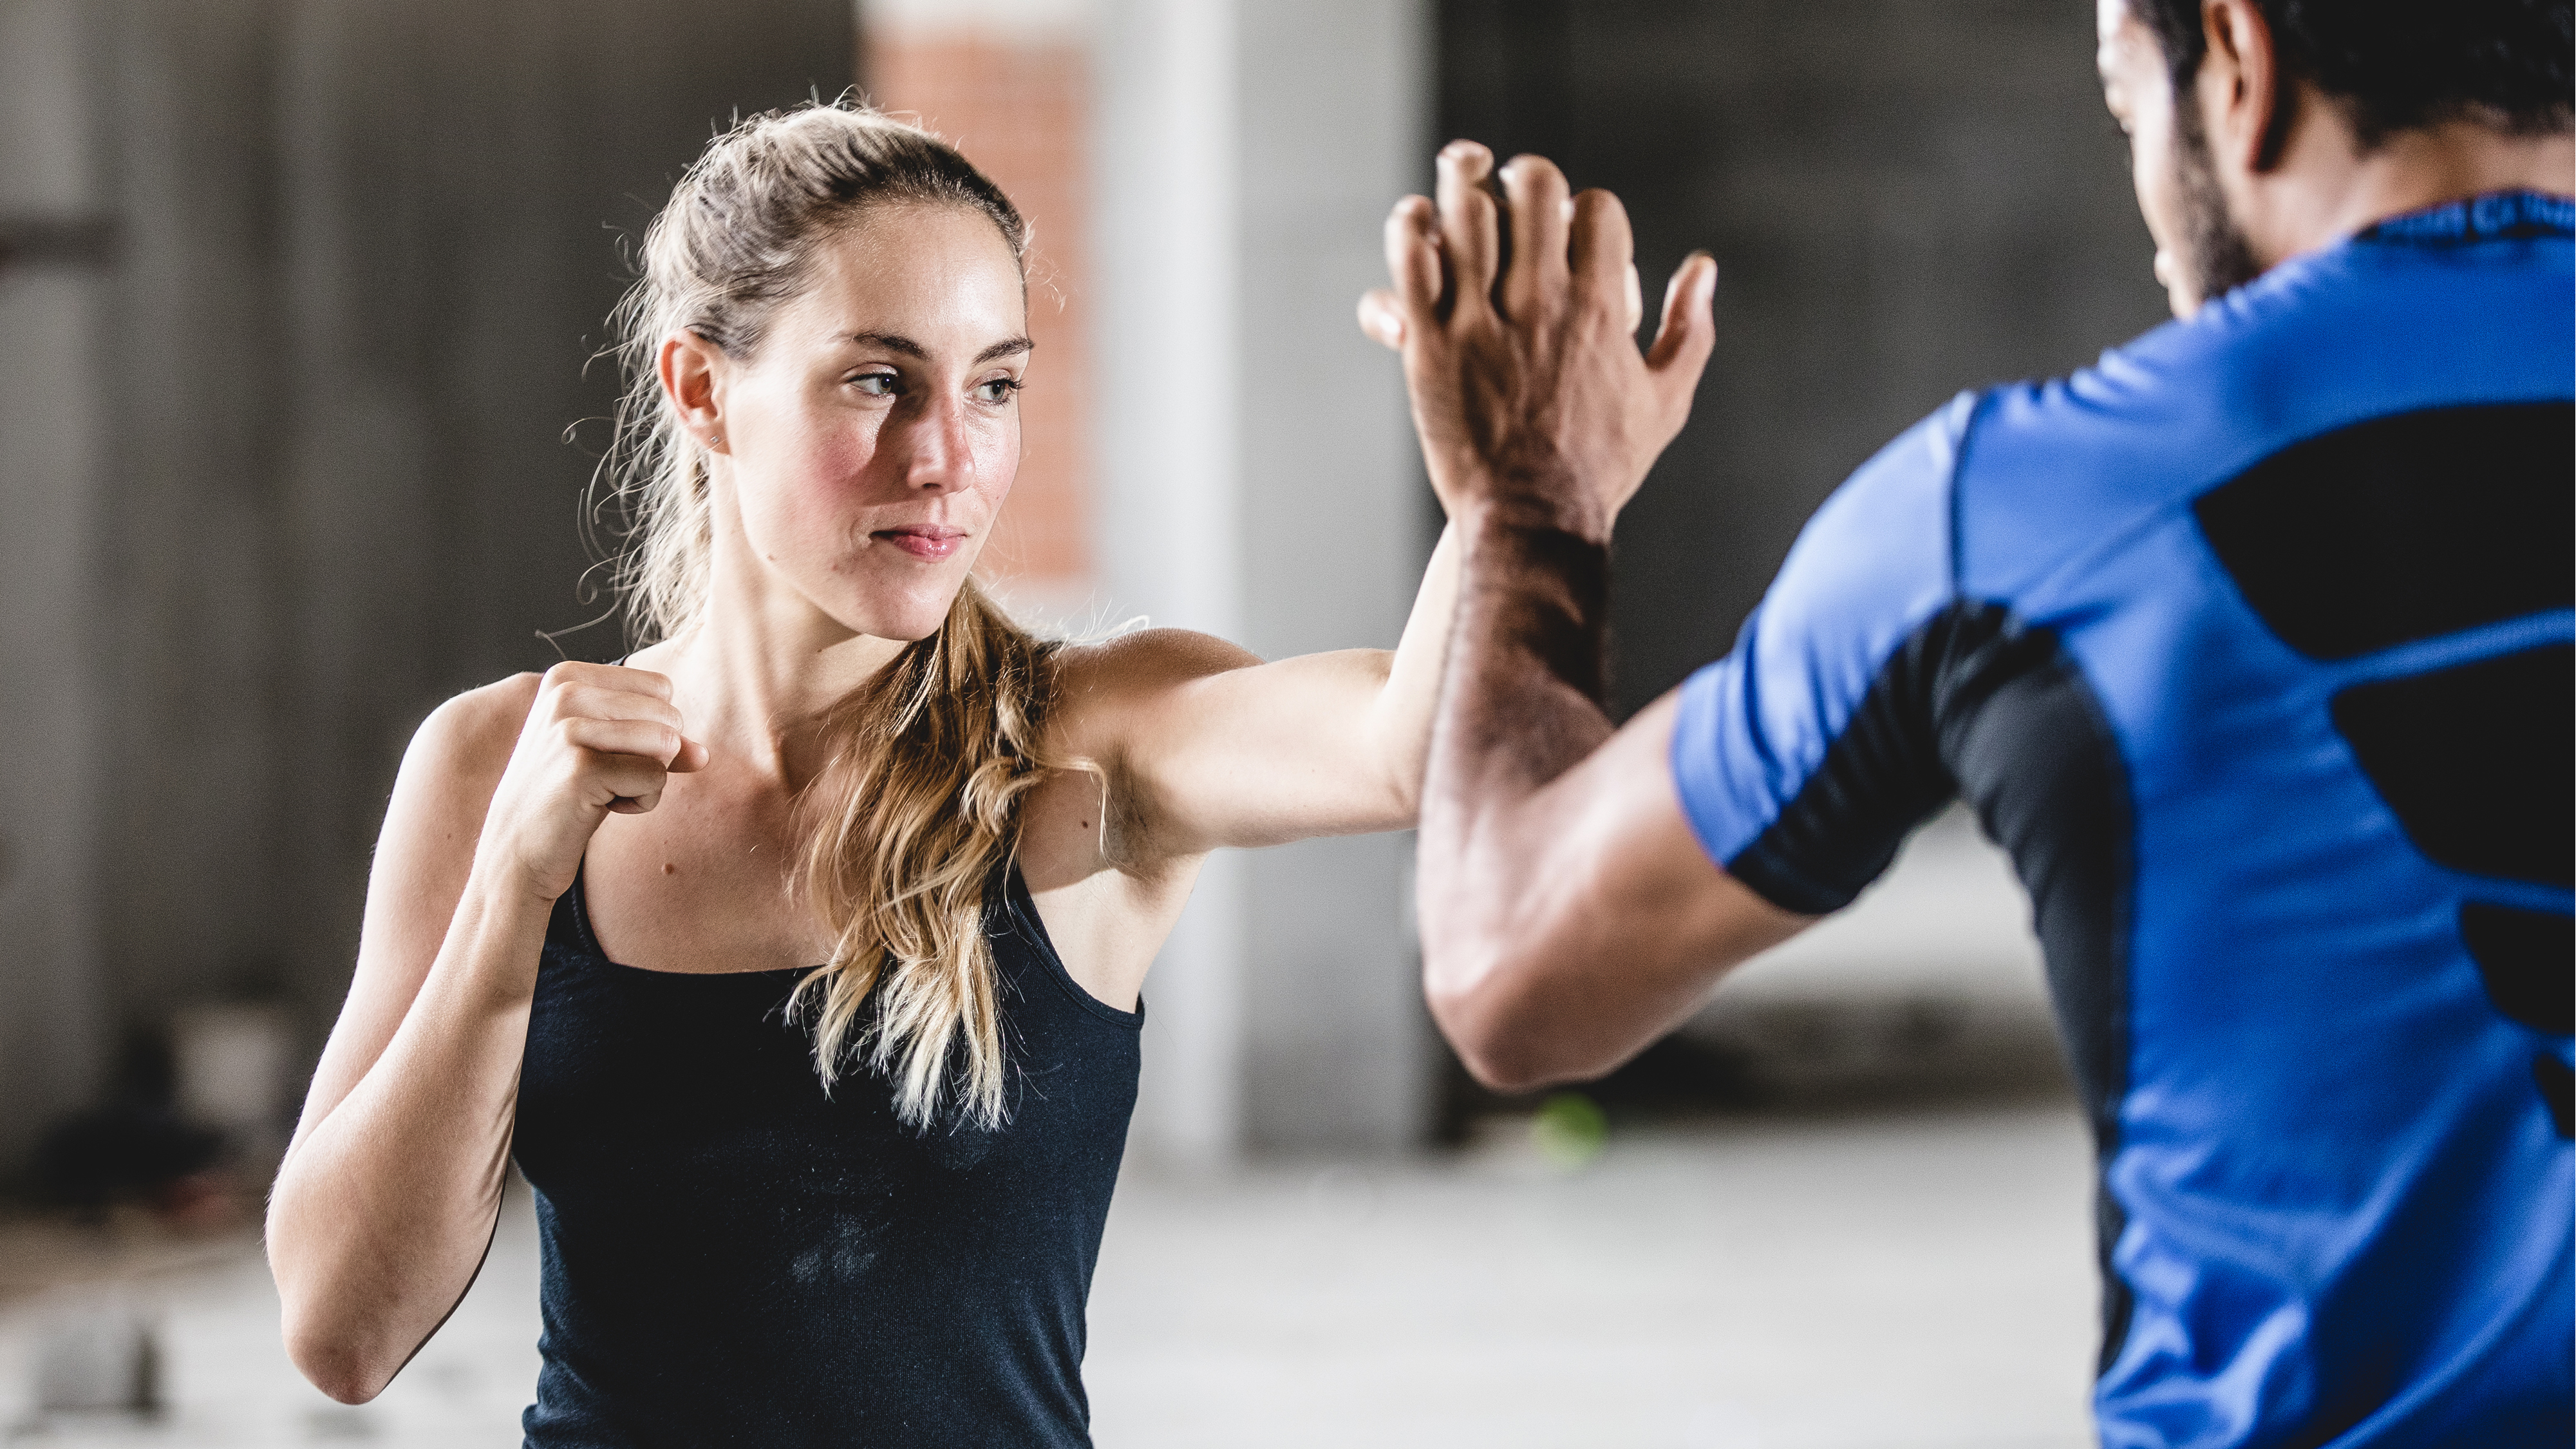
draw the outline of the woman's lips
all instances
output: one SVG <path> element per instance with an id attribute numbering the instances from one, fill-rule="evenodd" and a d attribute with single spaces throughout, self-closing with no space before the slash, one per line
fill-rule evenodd
<path id="1" fill-rule="evenodd" d="M 967 536 L 963 530 L 938 526 L 924 525 L 875 531 L 871 536 L 885 541 L 916 557 L 930 560 L 943 559 L 953 555 L 963 544 Z"/>

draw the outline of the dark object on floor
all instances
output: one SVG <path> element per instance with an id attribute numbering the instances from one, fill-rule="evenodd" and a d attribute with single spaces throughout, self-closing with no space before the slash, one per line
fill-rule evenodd
<path id="1" fill-rule="evenodd" d="M 176 1185 L 205 1172 L 221 1158 L 224 1144 L 219 1133 L 184 1122 L 166 1107 L 122 1101 L 66 1119 L 48 1131 L 38 1149 L 36 1163 L 38 1188 L 46 1199 L 89 1216 L 101 1215 L 112 1203 L 135 1200 L 158 1201 Z"/>
<path id="2" fill-rule="evenodd" d="M 1615 1119 L 1639 1116 L 1689 1116 L 1712 1111 L 1745 1111 L 1768 1105 L 1768 1096 L 1735 1052 L 1677 1034 L 1663 1038 L 1602 1079 L 1580 1085 L 1584 1096 Z M 1445 1070 L 1434 1140 L 1453 1147 L 1467 1141 L 1474 1121 L 1491 1114 L 1538 1111 L 1556 1087 L 1519 1094 L 1499 1093 L 1476 1082 L 1452 1054 L 1445 1053 Z"/>

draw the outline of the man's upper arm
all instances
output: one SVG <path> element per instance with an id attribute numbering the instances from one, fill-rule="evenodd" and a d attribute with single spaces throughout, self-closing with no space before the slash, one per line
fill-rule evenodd
<path id="1" fill-rule="evenodd" d="M 1668 693 L 1533 797 L 1469 851 L 1469 876 L 1512 883 L 1505 898 L 1490 899 L 1487 941 L 1501 950 L 1493 959 L 1447 942 L 1425 940 L 1426 985 L 1435 1016 L 1478 1078 L 1506 1090 L 1596 1076 L 1644 1047 L 1692 1009 L 1724 970 L 1802 930 L 1809 920 L 1773 906 L 1730 877 L 1703 851 L 1683 814 L 1668 765 L 1678 697 Z M 1477 862 L 1477 854 L 1526 850 L 1536 848 L 1512 868 Z"/>
<path id="2" fill-rule="evenodd" d="M 1885 868 L 1905 834 L 1952 793 L 1921 671 L 1910 668 L 1909 650 L 1954 603 L 1952 481 L 1976 398 L 1964 394 L 1869 460 L 1810 520 L 1730 656 L 1697 672 L 1681 687 L 1669 758 L 1675 788 L 1694 835 L 1710 857 L 1773 905 L 1811 917 L 1841 908 Z"/>

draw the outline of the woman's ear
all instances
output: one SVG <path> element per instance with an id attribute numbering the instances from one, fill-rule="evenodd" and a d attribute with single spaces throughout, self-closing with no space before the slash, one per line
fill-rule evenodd
<path id="1" fill-rule="evenodd" d="M 724 357 L 721 351 L 691 331 L 681 330 L 663 339 L 657 360 L 658 379 L 682 426 L 704 447 L 715 453 L 726 453 L 721 380 Z"/>

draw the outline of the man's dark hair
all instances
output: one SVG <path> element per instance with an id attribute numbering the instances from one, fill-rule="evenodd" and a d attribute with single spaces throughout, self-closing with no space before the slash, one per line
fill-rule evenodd
<path id="1" fill-rule="evenodd" d="M 2393 133 L 2465 118 L 2518 134 L 2545 134 L 2569 129 L 2571 112 L 2571 50 L 2576 47 L 2570 0 L 2255 0 L 2271 30 L 2285 72 L 2311 82 L 2343 107 L 2363 150 L 2374 149 Z M 2132 12 L 2158 35 L 2179 95 L 2187 90 L 2206 54 L 2202 0 L 2126 0 Z"/>

